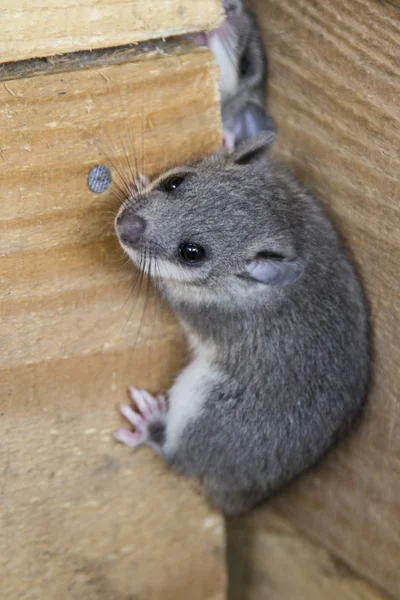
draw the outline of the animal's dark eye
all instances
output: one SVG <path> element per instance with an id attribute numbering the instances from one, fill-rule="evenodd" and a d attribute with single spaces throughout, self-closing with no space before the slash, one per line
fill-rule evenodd
<path id="1" fill-rule="evenodd" d="M 205 251 L 203 247 L 197 244 L 188 242 L 182 244 L 179 248 L 179 257 L 185 262 L 189 264 L 197 263 L 204 259 Z"/>
<path id="2" fill-rule="evenodd" d="M 184 176 L 176 175 L 172 175 L 172 176 L 165 180 L 161 183 L 161 187 L 164 191 L 168 192 L 172 192 L 173 191 L 182 184 L 185 178 Z"/>

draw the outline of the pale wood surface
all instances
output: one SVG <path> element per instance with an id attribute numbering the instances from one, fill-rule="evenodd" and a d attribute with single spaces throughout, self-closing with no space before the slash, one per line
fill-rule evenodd
<path id="1" fill-rule="evenodd" d="M 143 321 L 145 287 L 136 305 L 131 290 L 133 268 L 125 264 L 112 228 L 116 201 L 111 191 L 97 196 L 87 188 L 87 174 L 92 165 L 108 163 L 99 146 L 111 155 L 122 173 L 129 174 L 125 154 L 149 175 L 181 161 L 197 159 L 220 144 L 220 124 L 216 66 L 208 50 L 169 47 L 167 51 L 122 64 L 108 64 L 62 73 L 49 73 L 0 83 L 0 254 L 1 367 L 0 372 L 1 417 L 0 422 L 1 457 L 0 564 L 1 596 L 12 600 L 52 598 L 115 599 L 224 599 L 225 580 L 223 520 L 188 483 L 169 471 L 153 453 L 145 449 L 134 452 L 114 442 L 110 434 L 121 423 L 115 405 L 126 400 L 126 385 L 133 384 L 156 391 L 165 389 L 182 360 L 182 338 L 173 321 L 150 296 Z"/>
<path id="2" fill-rule="evenodd" d="M 1 34 L 0 41 L 0 62 L 23 60 L 28 58 L 52 56 L 56 54 L 101 48 L 105 48 L 202 30 L 208 30 L 218 26 L 223 17 L 222 3 L 218 0 L 79 0 L 18 0 L 2 0 L 0 7 Z"/>
<path id="3" fill-rule="evenodd" d="M 40 74 L 53 74 L 88 69 L 101 68 L 108 66 L 140 61 L 145 59 L 172 54 L 178 56 L 190 49 L 191 53 L 196 51 L 192 41 L 182 37 L 152 40 L 135 44 L 129 44 L 111 48 L 105 48 L 92 51 L 82 51 L 55 56 L 42 59 L 38 58 L 23 61 L 0 63 L 0 82 L 6 82 L 16 79 L 28 78 Z"/>
<path id="4" fill-rule="evenodd" d="M 228 562 L 231 574 L 229 600 L 390 600 L 387 595 L 363 580 L 342 562 L 328 553 L 324 548 L 309 541 L 296 530 L 291 523 L 270 507 L 237 520 L 231 520 L 228 529 Z M 230 545 L 230 538 L 235 542 Z"/>
<path id="5" fill-rule="evenodd" d="M 275 503 L 306 534 L 321 543 L 351 565 L 358 573 L 371 579 L 400 599 L 400 326 L 400 209 L 400 101 L 400 11 L 389 4 L 373 0 L 349 2 L 338 0 L 334 3 L 305 0 L 256 0 L 253 4 L 257 9 L 265 35 L 270 61 L 269 106 L 278 126 L 279 140 L 276 154 L 281 161 L 291 166 L 302 180 L 323 200 L 335 218 L 353 253 L 365 282 L 371 306 L 374 337 L 374 383 L 365 417 L 359 428 L 316 469 L 279 496 Z"/>

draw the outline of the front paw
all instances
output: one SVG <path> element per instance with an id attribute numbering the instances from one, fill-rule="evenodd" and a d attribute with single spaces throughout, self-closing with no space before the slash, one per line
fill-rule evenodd
<path id="1" fill-rule="evenodd" d="M 114 437 L 119 441 L 131 447 L 135 447 L 141 444 L 146 444 L 152 446 L 161 446 L 165 437 L 165 430 L 167 410 L 167 403 L 165 397 L 161 395 L 154 397 L 144 390 L 140 390 L 135 388 L 129 388 L 129 393 L 133 402 L 136 407 L 138 412 L 134 411 L 130 405 L 124 403 L 120 407 L 120 411 L 125 418 L 134 426 L 135 430 L 131 431 L 125 428 L 120 428 L 115 432 Z"/>

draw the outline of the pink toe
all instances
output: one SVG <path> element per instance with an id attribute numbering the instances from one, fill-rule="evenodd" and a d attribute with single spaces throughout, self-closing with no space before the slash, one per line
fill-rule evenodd
<path id="1" fill-rule="evenodd" d="M 162 414 L 164 414 L 166 411 L 166 403 L 165 396 L 161 395 L 158 395 L 156 398 L 159 409 Z"/>
<path id="2" fill-rule="evenodd" d="M 123 416 L 132 424 L 136 427 L 140 427 L 143 423 L 143 421 L 142 417 L 133 410 L 129 405 L 125 404 L 121 404 L 120 407 L 120 411 Z"/>
<path id="3" fill-rule="evenodd" d="M 143 390 L 139 390 L 131 387 L 130 391 L 133 399 L 138 409 L 145 419 L 149 419 L 151 411 L 149 408 L 148 402 L 144 396 Z"/>
<path id="4" fill-rule="evenodd" d="M 132 432 L 128 430 L 123 428 L 119 428 L 114 434 L 114 438 L 120 442 L 130 447 L 135 447 L 141 443 L 141 434 L 138 432 Z"/>
<path id="5" fill-rule="evenodd" d="M 145 390 L 141 390 L 141 396 L 143 401 L 146 405 L 148 415 L 154 412 L 154 408 L 157 408 L 157 404 L 156 399 Z"/>

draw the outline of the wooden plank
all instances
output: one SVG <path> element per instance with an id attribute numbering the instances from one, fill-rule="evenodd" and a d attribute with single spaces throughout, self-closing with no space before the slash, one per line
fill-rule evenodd
<path id="1" fill-rule="evenodd" d="M 228 525 L 228 561 L 231 575 L 229 600 L 258 600 L 263 599 L 278 600 L 389 600 L 388 596 L 361 578 L 342 562 L 330 554 L 322 547 L 309 541 L 298 532 L 288 520 L 270 507 L 240 519 L 230 521 Z"/>
<path id="2" fill-rule="evenodd" d="M 0 289 L 1 339 L 0 394 L 2 406 L 0 424 L 1 453 L 0 574 L 2 597 L 13 598 L 110 598 L 223 600 L 225 596 L 224 521 L 188 483 L 175 475 L 146 449 L 134 453 L 114 442 L 110 434 L 121 422 L 114 405 L 126 400 L 126 387 L 129 383 L 155 391 L 166 389 L 183 359 L 182 337 L 170 315 L 157 304 L 151 290 L 132 290 L 133 269 L 125 263 L 112 229 L 117 200 L 112 191 L 94 195 L 87 186 L 87 173 L 94 164 L 108 164 L 101 146 L 123 174 L 128 175 L 127 159 L 150 175 L 180 161 L 193 160 L 217 148 L 220 142 L 218 71 L 208 50 L 168 45 L 168 50 L 129 60 L 129 50 L 124 63 L 105 60 L 60 73 L 57 69 L 0 83 L 0 224 L 1 234 Z"/>
<path id="3" fill-rule="evenodd" d="M 108 66 L 138 61 L 159 55 L 167 55 L 172 54 L 176 56 L 190 48 L 191 52 L 195 52 L 192 41 L 182 38 L 170 38 L 163 40 L 152 40 L 135 44 L 130 44 L 112 48 L 107 48 L 90 51 L 82 51 L 55 56 L 48 58 L 24 60 L 0 64 L 0 82 L 5 82 L 35 76 L 39 74 L 54 74 L 86 69 L 102 68 Z"/>
<path id="4" fill-rule="evenodd" d="M 358 430 L 326 458 L 318 469 L 303 477 L 275 503 L 304 531 L 396 597 L 400 599 L 400 370 L 400 277 L 400 214 L 399 210 L 400 174 L 400 131 L 398 126 L 400 114 L 399 11 L 388 4 L 372 0 L 349 2 L 338 0 L 334 3 L 303 0 L 294 3 L 289 0 L 254 1 L 263 27 L 271 64 L 270 109 L 278 124 L 279 142 L 276 153 L 280 160 L 291 166 L 303 181 L 324 201 L 340 227 L 360 268 L 371 305 L 374 345 L 374 382 L 365 416 Z"/>
<path id="5" fill-rule="evenodd" d="M 147 450 L 133 454 L 111 440 L 109 434 L 115 423 L 116 413 L 111 406 L 101 402 L 90 414 L 67 409 L 43 413 L 34 417 L 29 410 L 19 419 L 2 418 L 2 459 L 1 463 L 2 501 L 0 541 L 0 568 L 2 597 L 12 600 L 27 598 L 39 599 L 77 598 L 103 600 L 133 598 L 141 600 L 178 599 L 223 600 L 225 596 L 224 553 L 224 524 L 219 514 L 210 510 L 200 494 L 196 494 L 185 480 L 173 476 L 168 469 Z"/>
<path id="6" fill-rule="evenodd" d="M 131 278 L 131 267 L 121 268 L 118 262 L 123 256 L 113 233 L 112 191 L 99 196 L 89 191 L 86 177 L 93 164 L 107 162 L 110 154 L 114 163 L 129 176 L 126 153 L 131 164 L 136 160 L 150 176 L 180 161 L 198 159 L 203 153 L 219 145 L 220 123 L 218 111 L 217 70 L 210 54 L 197 48 L 184 51 L 179 47 L 176 53 L 166 56 L 158 55 L 135 62 L 61 74 L 46 75 L 4 83 L 0 92 L 0 112 L 2 132 L 1 155 L 3 166 L 0 177 L 3 192 L 0 200 L 1 228 L 2 277 L 8 287 L 3 289 L 2 308 L 5 355 L 2 364 L 3 368 L 29 363 L 101 351 L 105 339 L 110 351 L 133 343 L 141 313 L 134 313 L 124 329 L 124 323 L 131 309 L 118 310 L 128 295 Z M 54 338 L 53 327 L 63 330 Z M 57 307 L 64 307 L 57 317 L 54 313 Z M 21 336 L 14 336 L 16 325 Z M 21 347 L 23 336 L 28 342 Z"/>
<path id="7" fill-rule="evenodd" d="M 17 5 L 14 0 L 3 0 L 0 9 L 0 18 L 2 26 L 2 35 L 0 41 L 0 62 L 23 60 L 30 58 L 52 56 L 57 54 L 117 46 L 151 39 L 168 37 L 194 31 L 211 29 L 219 25 L 224 16 L 220 0 L 129 0 L 64 0 L 60 3 L 56 0 L 20 0 Z"/>
<path id="8" fill-rule="evenodd" d="M 196 52 L 192 42 L 184 38 L 170 38 L 163 40 L 152 40 L 135 44 L 129 44 L 115 48 L 103 48 L 99 50 L 74 52 L 48 58 L 35 58 L 0 64 L 0 82 L 6 82 L 15 79 L 23 79 L 40 75 L 53 75 L 57 73 L 65 73 L 86 69 L 103 68 L 107 66 L 124 64 L 128 62 L 134 62 L 158 55 L 164 56 L 170 54 L 178 55 L 182 52 L 186 52 L 190 48 L 191 52 Z"/>

